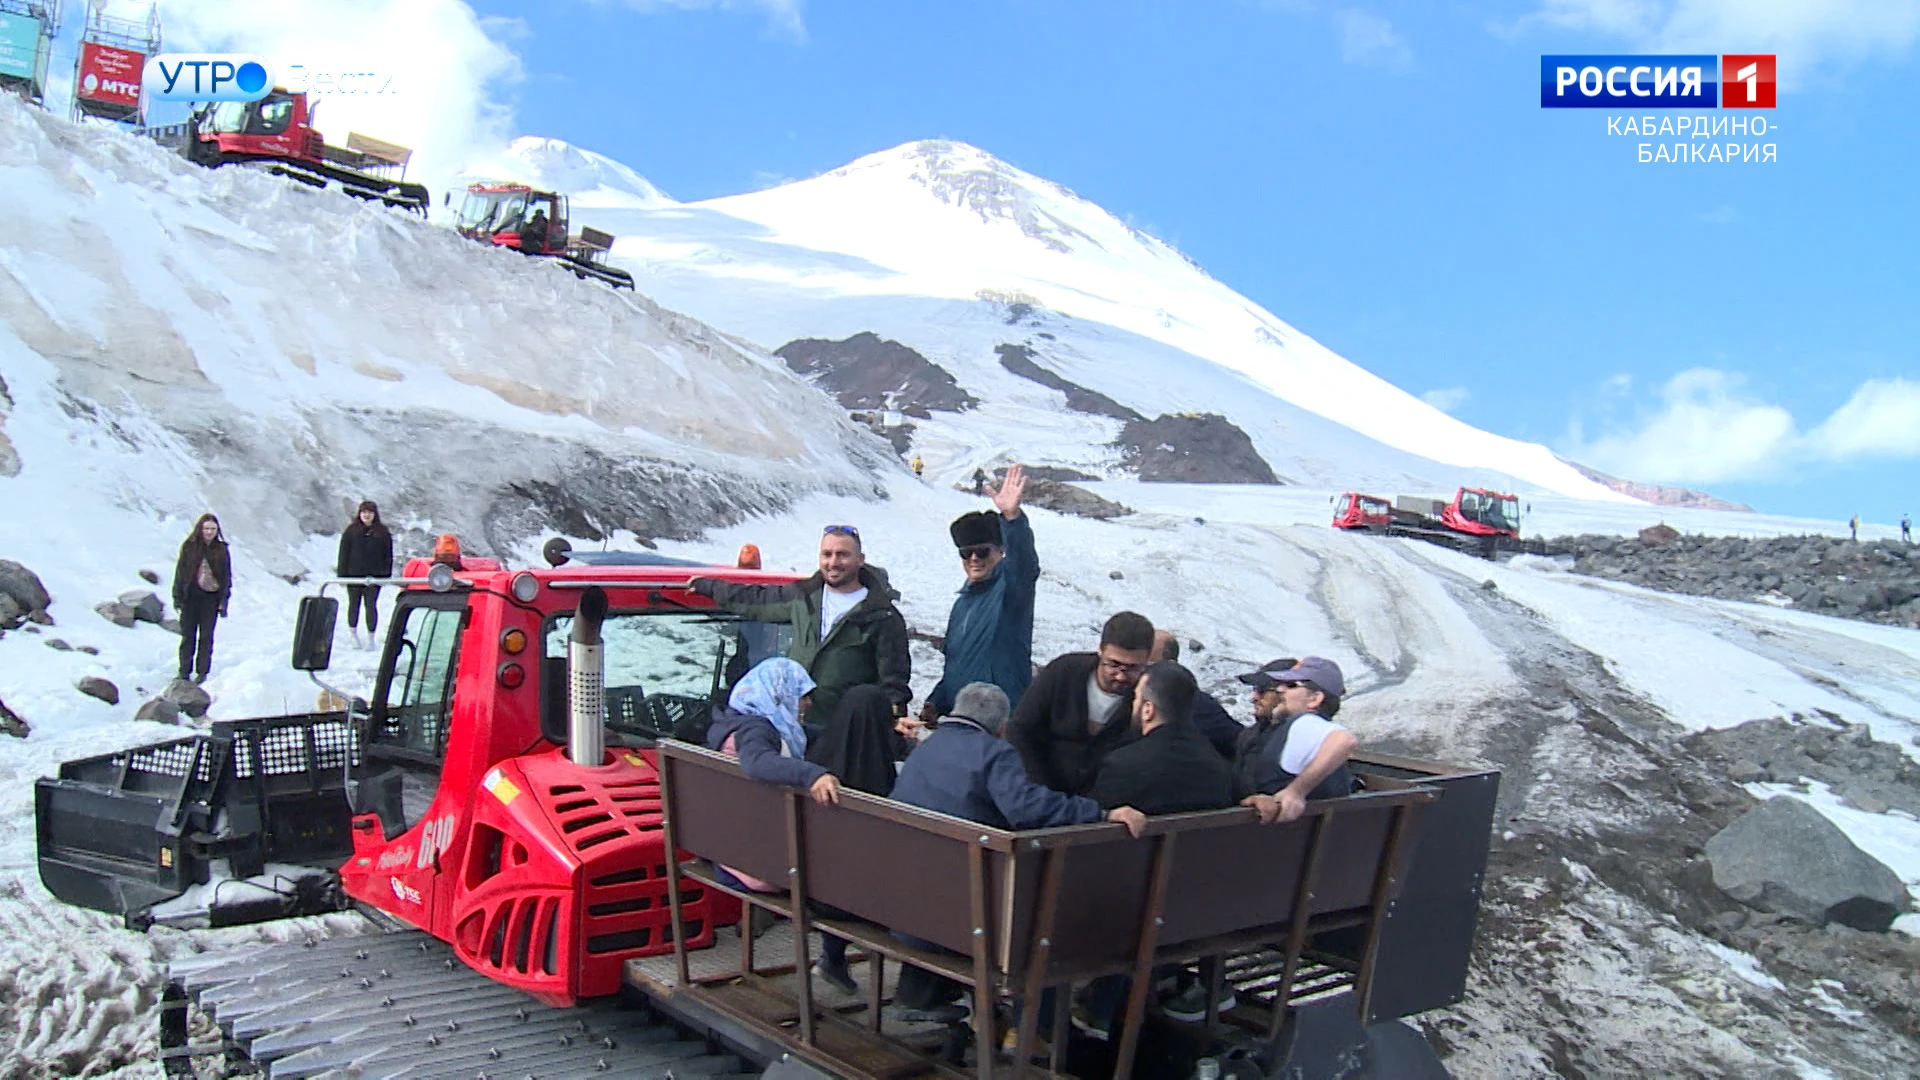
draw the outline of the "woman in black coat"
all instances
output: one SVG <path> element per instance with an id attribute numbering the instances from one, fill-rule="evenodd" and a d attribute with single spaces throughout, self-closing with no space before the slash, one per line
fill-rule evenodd
<path id="1" fill-rule="evenodd" d="M 193 530 L 181 546 L 172 583 L 172 595 L 181 626 L 181 641 L 178 657 L 178 679 L 204 683 L 210 671 L 215 627 L 218 618 L 226 615 L 232 588 L 231 559 L 218 520 L 212 513 L 205 513 L 197 520 Z"/>
<path id="2" fill-rule="evenodd" d="M 388 578 L 392 576 L 393 552 L 390 532 L 380 519 L 377 505 L 371 501 L 363 501 L 341 535 L 336 572 L 341 578 Z M 380 587 L 376 585 L 348 585 L 348 621 L 356 647 L 361 644 L 358 626 L 360 612 L 364 604 L 368 646 L 373 643 L 378 620 L 377 605 Z"/>

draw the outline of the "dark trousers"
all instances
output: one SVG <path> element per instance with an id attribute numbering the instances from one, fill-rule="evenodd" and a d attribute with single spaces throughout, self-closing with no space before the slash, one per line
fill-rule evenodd
<path id="1" fill-rule="evenodd" d="M 210 672 L 216 622 L 219 616 L 220 596 L 190 588 L 179 612 L 181 636 L 178 658 L 179 677 L 185 679 L 197 674 L 204 676 Z"/>
<path id="2" fill-rule="evenodd" d="M 365 610 L 365 627 L 371 633 L 376 632 L 378 623 L 377 606 L 380 586 L 348 585 L 347 590 L 348 597 L 347 620 L 349 628 L 357 627 L 363 603 Z"/>
<path id="3" fill-rule="evenodd" d="M 810 728 L 806 759 L 831 771 L 843 785 L 882 798 L 890 794 L 897 773 L 894 762 L 900 757 L 890 696 L 878 686 L 863 683 L 846 689 L 822 728 Z"/>

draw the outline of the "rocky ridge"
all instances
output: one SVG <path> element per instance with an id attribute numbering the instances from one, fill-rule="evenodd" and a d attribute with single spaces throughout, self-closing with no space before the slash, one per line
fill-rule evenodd
<path id="1" fill-rule="evenodd" d="M 1547 555 L 1571 560 L 1572 571 L 1671 592 L 1769 604 L 1823 614 L 1907 627 L 1920 627 L 1920 547 L 1891 541 L 1858 542 L 1825 536 L 1796 536 L 1761 538 L 1687 536 L 1656 526 L 1637 538 L 1591 535 L 1555 538 L 1544 542 Z"/>

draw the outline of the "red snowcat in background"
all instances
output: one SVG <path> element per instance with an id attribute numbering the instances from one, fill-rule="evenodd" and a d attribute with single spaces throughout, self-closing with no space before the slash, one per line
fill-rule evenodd
<path id="1" fill-rule="evenodd" d="M 148 134 L 169 146 L 177 139 L 185 157 L 207 168 L 242 163 L 316 187 L 334 186 L 358 198 L 375 199 L 425 216 L 431 199 L 425 186 L 403 180 L 410 149 L 352 133 L 345 147 L 331 146 L 314 126 L 315 107 L 304 93 L 277 88 L 255 102 L 219 102 L 200 108 L 184 126 L 149 129 Z"/>
<path id="2" fill-rule="evenodd" d="M 584 225 L 577 236 L 569 233 L 569 201 L 566 195 L 536 190 L 529 185 L 505 182 L 480 182 L 470 185 L 454 222 L 462 236 L 531 255 L 562 260 L 579 278 L 593 278 L 615 288 L 634 289 L 632 274 L 604 262 L 615 237 Z"/>
<path id="3" fill-rule="evenodd" d="M 1333 527 L 1417 538 L 1489 559 L 1502 551 L 1515 552 L 1532 550 L 1520 537 L 1521 507 L 1517 496 L 1485 489 L 1461 487 L 1450 501 L 1426 497 L 1398 497 L 1390 507 L 1384 499 L 1355 492 L 1344 493 L 1336 499 Z"/>

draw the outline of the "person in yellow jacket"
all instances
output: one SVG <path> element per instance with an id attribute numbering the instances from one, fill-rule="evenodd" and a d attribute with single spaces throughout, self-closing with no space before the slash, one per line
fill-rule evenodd
<path id="1" fill-rule="evenodd" d="M 924 469 L 924 462 L 920 455 L 916 454 L 910 461 L 910 467 L 917 478 L 922 477 Z"/>

